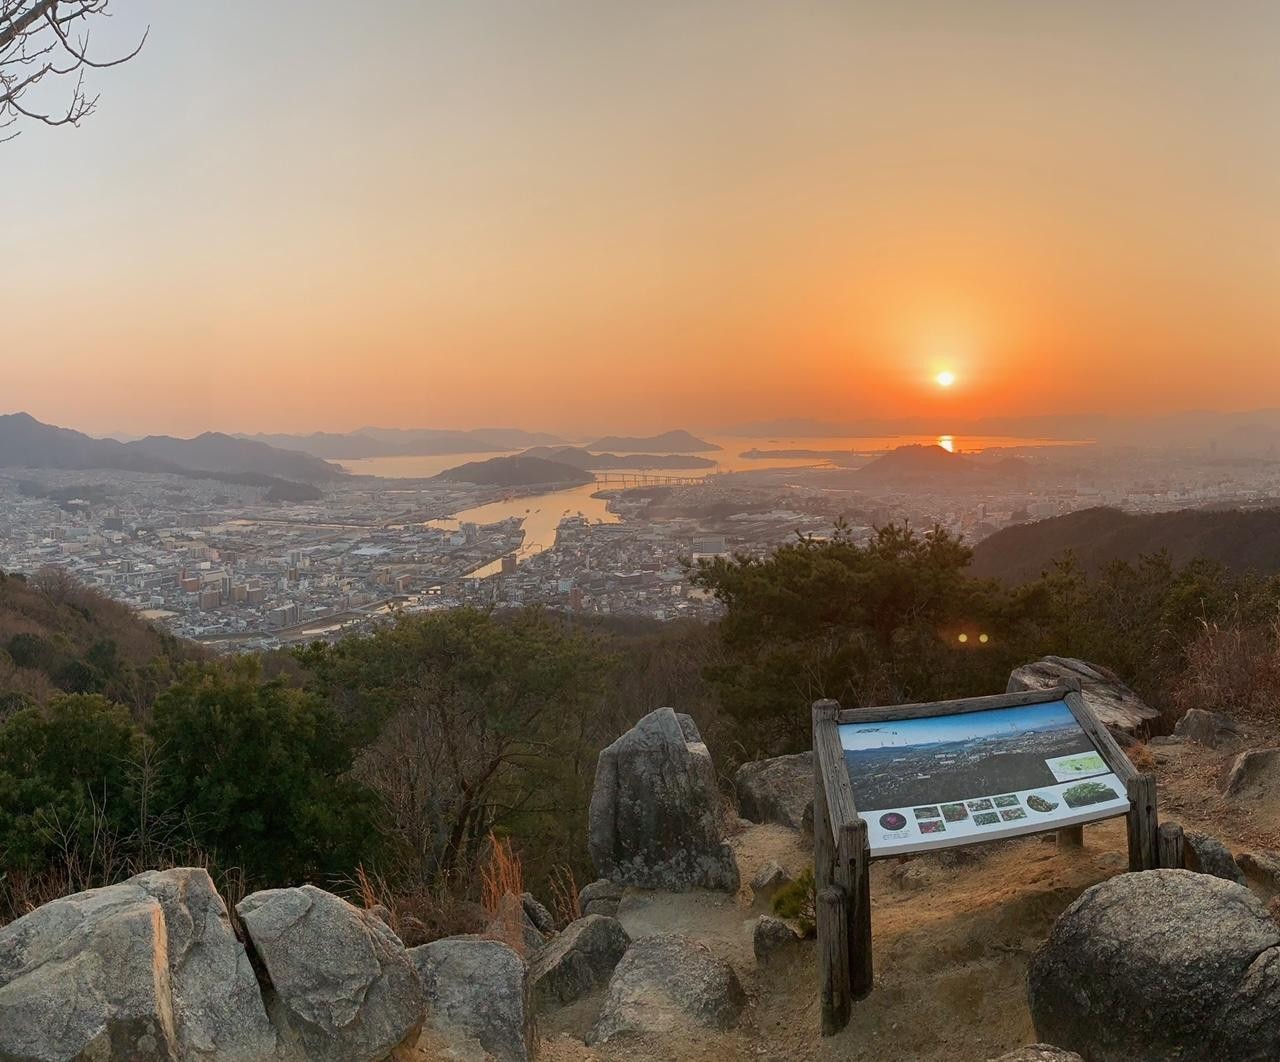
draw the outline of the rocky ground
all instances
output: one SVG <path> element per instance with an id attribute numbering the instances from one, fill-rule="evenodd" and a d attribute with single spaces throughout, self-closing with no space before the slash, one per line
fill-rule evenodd
<path id="1" fill-rule="evenodd" d="M 749 1007 L 736 1030 L 683 1037 L 633 1038 L 589 1048 L 582 1042 L 594 1021 L 603 992 L 539 1020 L 541 1058 L 559 1062 L 584 1060 L 761 1059 L 822 1059 L 929 1062 L 984 1060 L 1037 1040 L 1027 1000 L 1027 965 L 1058 917 L 1087 887 L 1128 870 L 1124 818 L 1086 827 L 1084 849 L 1061 849 L 1050 834 L 950 852 L 877 862 L 871 869 L 876 986 L 870 997 L 856 1004 L 853 1019 L 844 1034 L 825 1040 L 818 1033 L 816 960 L 812 940 L 801 943 L 775 965 L 758 968 L 751 949 L 752 925 L 765 906 L 754 902 L 749 884 L 762 864 L 774 860 L 796 874 L 812 859 L 798 832 L 779 826 L 749 825 L 731 838 L 743 885 L 736 897 L 713 893 L 662 893 L 628 890 L 618 914 L 631 936 L 681 932 L 703 941 L 735 968 L 749 997 Z M 1132 750 L 1132 756 L 1158 776 L 1161 817 L 1219 838 L 1232 853 L 1280 847 L 1280 786 L 1259 785 L 1230 798 L 1220 791 L 1240 750 L 1271 743 L 1263 727 L 1247 727 L 1216 749 L 1192 742 L 1161 742 Z M 1268 881 L 1250 880 L 1250 886 L 1265 901 L 1275 894 Z"/>

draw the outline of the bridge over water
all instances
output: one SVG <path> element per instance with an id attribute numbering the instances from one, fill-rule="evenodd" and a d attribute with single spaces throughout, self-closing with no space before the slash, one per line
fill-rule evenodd
<path id="1" fill-rule="evenodd" d="M 702 475 L 673 475 L 619 471 L 595 472 L 597 485 L 615 485 L 625 487 L 656 486 L 667 486 L 672 485 L 681 486 L 706 484 L 708 476 Z"/>

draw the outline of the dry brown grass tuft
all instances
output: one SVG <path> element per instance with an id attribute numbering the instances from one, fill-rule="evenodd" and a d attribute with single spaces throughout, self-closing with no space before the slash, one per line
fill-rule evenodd
<path id="1" fill-rule="evenodd" d="M 552 909 L 559 926 L 565 926 L 583 917 L 579 900 L 579 890 L 572 868 L 564 863 L 553 868 L 548 880 L 552 901 Z"/>
<path id="2" fill-rule="evenodd" d="M 488 855 L 480 869 L 482 892 L 481 906 L 491 916 L 490 935 L 505 942 L 521 955 L 525 954 L 523 915 L 523 909 L 520 899 L 524 891 L 523 865 L 509 838 L 499 838 L 491 830 L 488 839 Z"/>

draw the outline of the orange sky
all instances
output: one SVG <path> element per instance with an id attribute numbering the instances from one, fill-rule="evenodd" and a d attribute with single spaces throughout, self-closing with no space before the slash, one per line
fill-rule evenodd
<path id="1" fill-rule="evenodd" d="M 303 26 L 288 5 L 146 1 L 120 8 L 104 46 L 152 24 L 148 46 L 134 63 L 94 75 L 102 108 L 81 130 L 30 130 L 0 149 L 0 184 L 11 210 L 0 228 L 0 360 L 4 407 L 92 431 L 296 430 L 507 423 L 566 432 L 711 427 L 760 418 L 936 415 L 937 422 L 1005 413 L 1240 408 L 1280 404 L 1280 5 L 1268 2 L 933 3 L 547 0 L 392 0 L 355 26 L 347 4 L 315 0 Z M 944 367 L 960 378 L 946 393 L 929 382 Z"/>

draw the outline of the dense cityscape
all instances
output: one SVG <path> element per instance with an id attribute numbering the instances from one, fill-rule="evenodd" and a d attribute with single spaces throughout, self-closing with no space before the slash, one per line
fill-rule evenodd
<path id="1" fill-rule="evenodd" d="M 797 536 L 826 536 L 840 519 L 857 541 L 889 522 L 947 529 L 974 544 L 1003 527 L 1103 505 L 1144 513 L 1217 505 L 1254 506 L 1280 491 L 1280 473 L 1272 460 L 1220 457 L 1213 448 L 1175 452 L 1083 445 L 1027 447 L 963 455 L 920 445 L 838 461 L 770 464 L 683 480 L 635 475 L 628 484 L 602 482 L 566 489 L 348 474 L 326 484 L 314 501 L 279 501 L 261 486 L 153 472 L 5 468 L 0 474 L 0 569 L 26 573 L 57 566 L 175 633 L 227 650 L 272 647 L 363 630 L 395 613 L 445 609 L 465 605 L 500 608 L 536 604 L 583 613 L 710 618 L 719 606 L 690 580 L 700 557 L 763 554 Z M 964 463 L 964 476 L 921 460 L 938 456 Z M 546 530 L 529 532 L 534 519 Z"/>

